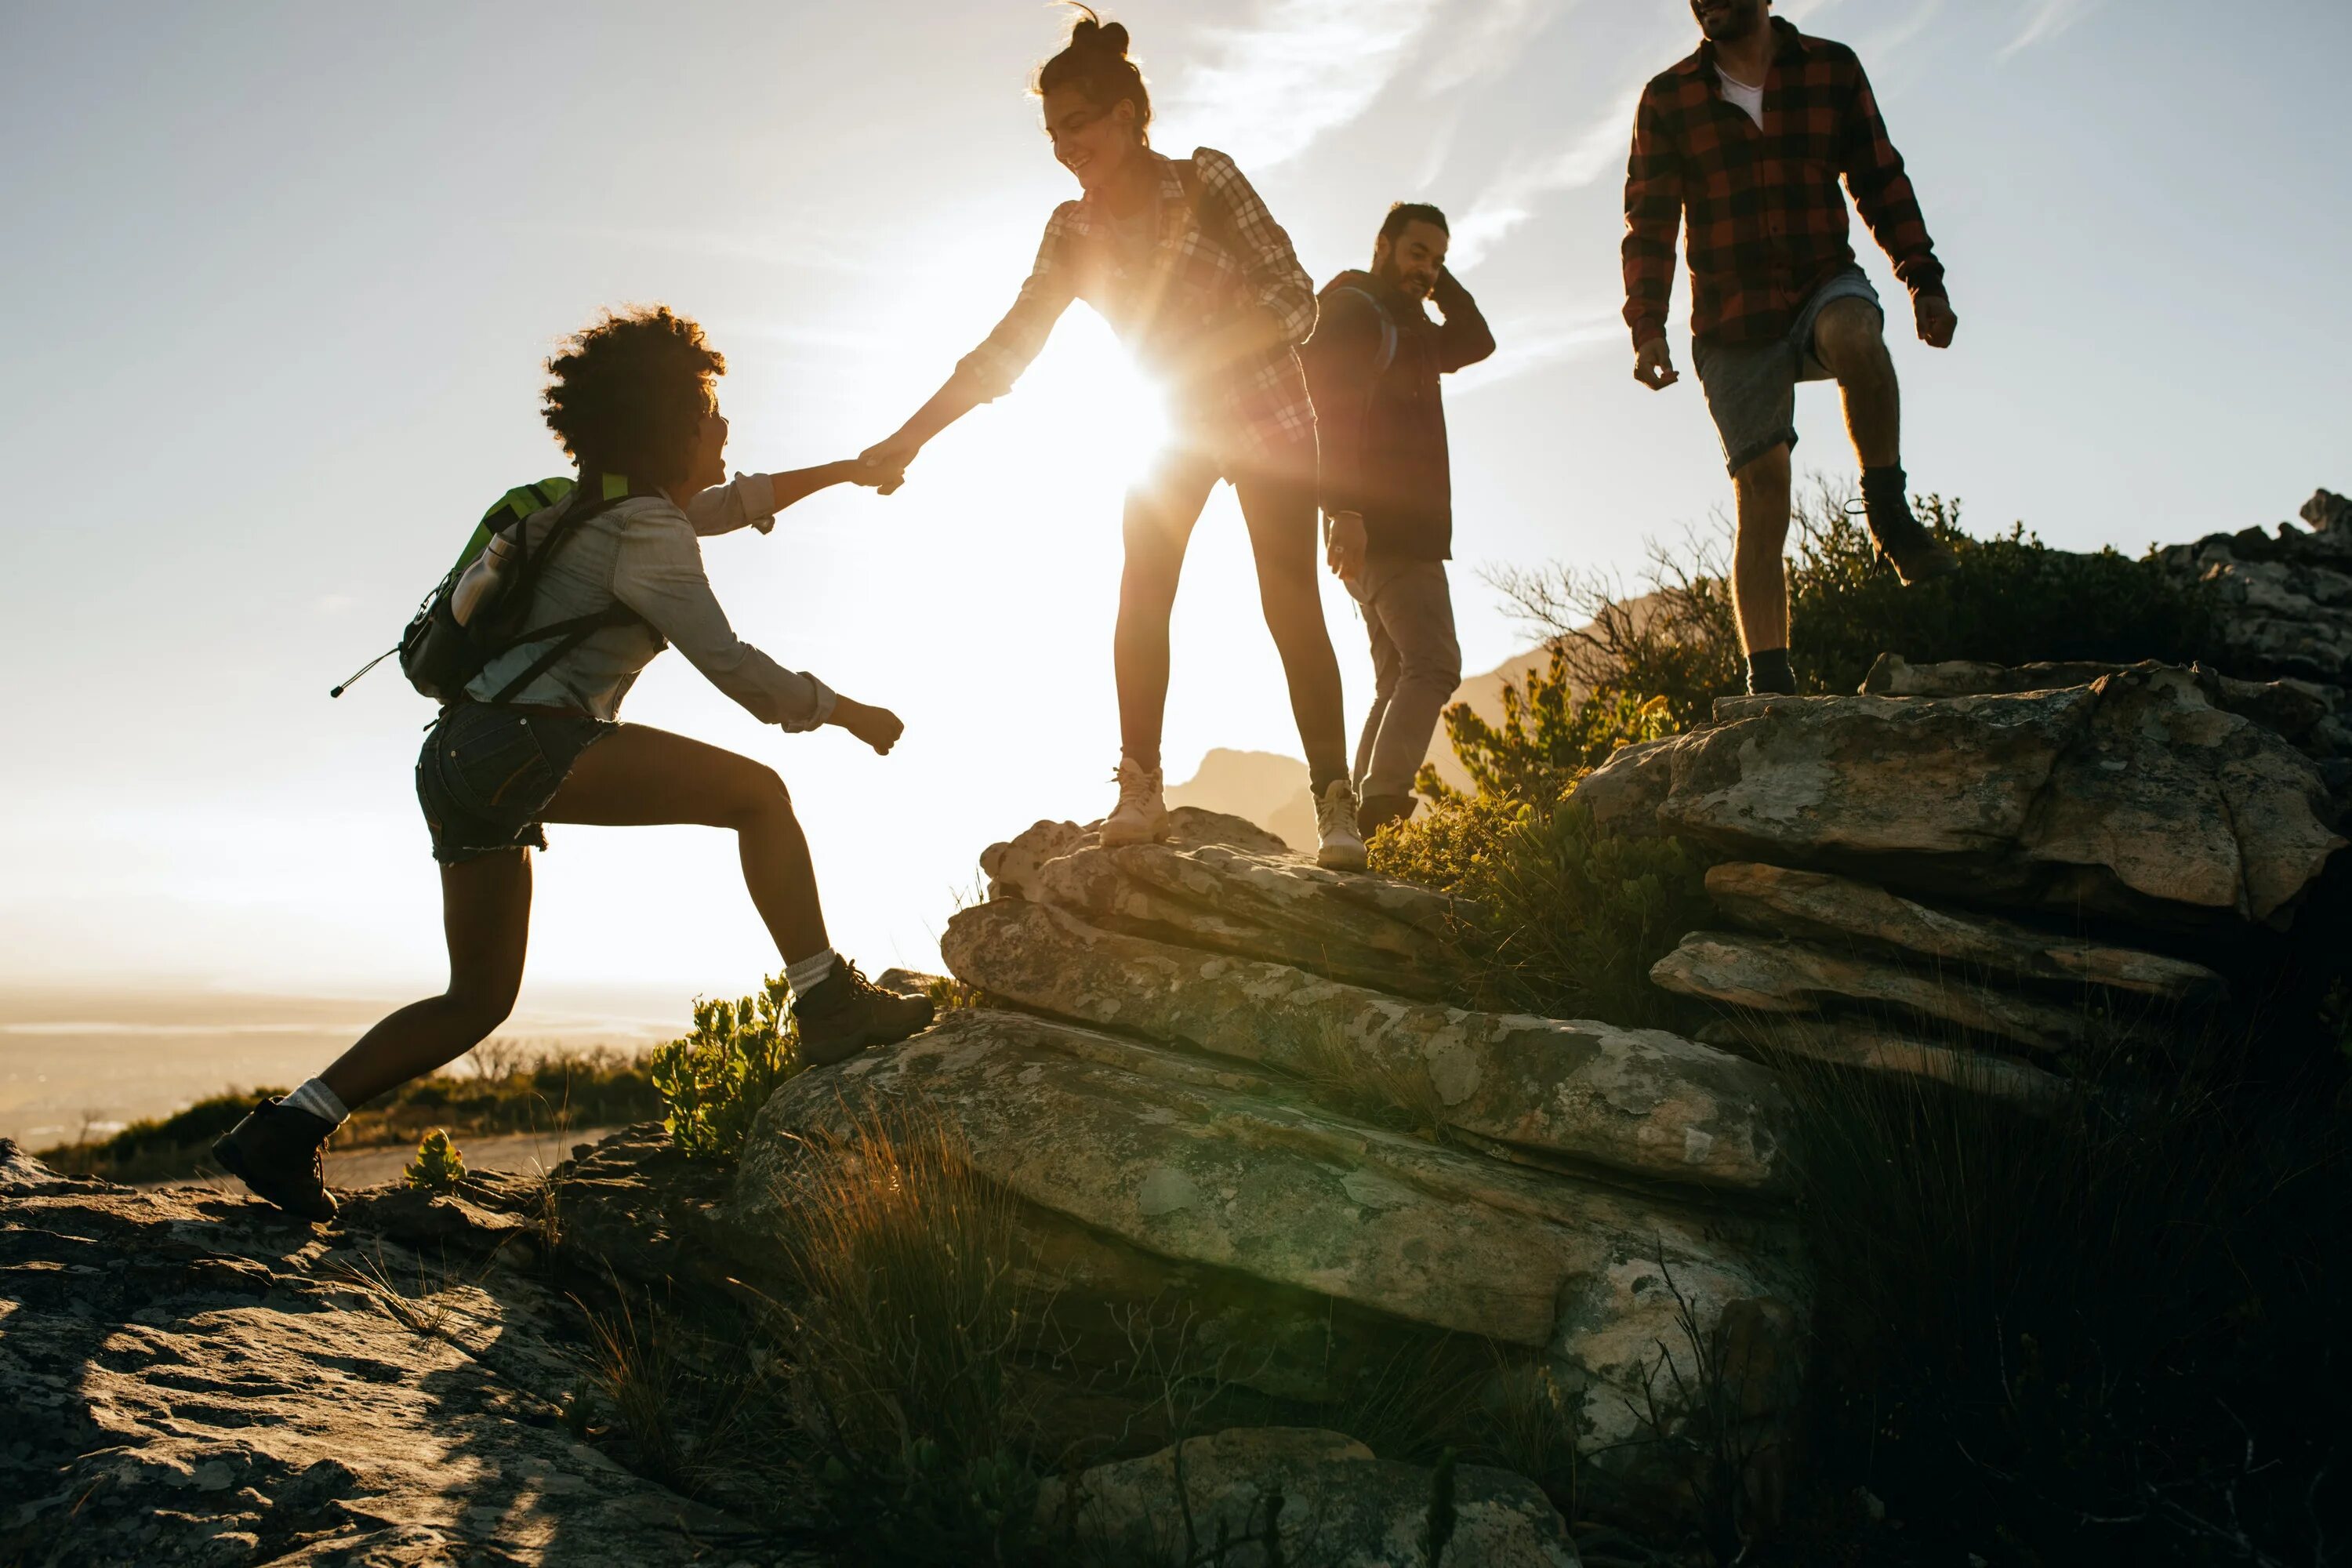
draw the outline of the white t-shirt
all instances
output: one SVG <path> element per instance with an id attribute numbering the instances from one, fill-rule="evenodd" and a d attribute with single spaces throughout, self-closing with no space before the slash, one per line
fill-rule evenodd
<path id="1" fill-rule="evenodd" d="M 1751 85 L 1738 81 L 1717 67 L 1717 75 L 1725 99 L 1747 113 L 1760 131 L 1763 127 L 1763 108 L 1764 89 L 1761 84 Z"/>

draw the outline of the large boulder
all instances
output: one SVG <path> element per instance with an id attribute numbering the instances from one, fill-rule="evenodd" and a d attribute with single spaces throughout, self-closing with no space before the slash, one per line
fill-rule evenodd
<path id="1" fill-rule="evenodd" d="M 1745 858 L 1843 872 L 1876 883 L 2015 906 L 2084 910 L 2159 925 L 2290 924 L 2296 905 L 2344 840 L 2334 831 L 2334 808 L 2316 766 L 2265 728 L 2214 706 L 2190 672 L 2151 667 L 2104 677 L 2086 688 L 1958 698 L 1753 698 L 1719 700 L 1715 723 L 1653 747 L 1622 752 L 1581 784 L 1577 798 L 1606 802 L 1620 817 L 1648 810 L 1659 827 Z"/>
<path id="2" fill-rule="evenodd" d="M 1066 1531 L 1086 1559 L 1150 1568 L 1188 1568 L 1221 1540 L 1233 1544 L 1213 1559 L 1234 1568 L 1255 1568 L 1276 1562 L 1342 1568 L 1424 1568 L 1433 1562 L 1429 1531 L 1436 1474 L 1419 1466 L 1379 1459 L 1363 1445 L 1339 1434 L 1306 1428 L 1237 1428 L 1191 1440 L 1143 1458 L 1097 1466 L 1069 1480 L 1050 1479 L 1040 1491 L 1037 1518 L 1050 1539 Z M 1534 1484 L 1507 1471 L 1463 1465 L 1451 1477 L 1451 1534 L 1443 1561 L 1479 1568 L 1577 1568 L 1579 1558 L 1559 1514 Z M 1267 1551 L 1269 1534 L 1278 1538 L 1279 1554 Z"/>
<path id="3" fill-rule="evenodd" d="M 1009 842 L 993 845 L 981 858 L 994 896 L 1062 907 L 1097 927 L 1214 952 L 1281 962 L 1330 978 L 1419 997 L 1441 996 L 1457 973 L 1445 951 L 1451 904 L 1439 893 L 1380 878 L 1331 872 L 1290 854 L 1272 837 L 1239 819 L 1187 809 L 1172 813 L 1174 837 L 1167 843 L 1105 848 L 1094 830 L 1066 823 L 1040 823 Z"/>
<path id="4" fill-rule="evenodd" d="M 1933 907 L 1885 889 L 1836 876 L 1756 863 L 1734 862 L 1710 868 L 1706 888 L 1717 909 L 1737 924 L 1765 934 L 1885 952 L 1920 959 L 1956 977 L 2095 985 L 2171 1003 L 2210 1005 L 2226 997 L 2227 983 L 2215 972 L 2189 961 L 2051 932 L 1995 917 Z"/>
<path id="5" fill-rule="evenodd" d="M 897 1049 L 790 1079 L 765 1106 L 743 1155 L 731 1225 L 750 1237 L 789 1225 L 796 1164 L 809 1146 L 893 1116 L 937 1131 L 974 1172 L 1023 1201 L 1038 1257 L 1064 1253 L 1056 1229 L 1109 1239 L 1125 1279 L 1064 1279 L 1067 1289 L 1153 1292 L 1151 1261 L 1318 1300 L 1405 1336 L 1470 1334 L 1549 1360 L 1594 1444 L 1633 1442 L 1644 1429 L 1633 1413 L 1663 1348 L 1683 1346 L 1677 1299 L 1693 1302 L 1703 1332 L 1729 1322 L 1790 1365 L 1805 1279 L 1792 1222 L 1490 1160 L 1338 1116 L 1274 1081 L 1172 1051 L 1023 1015 L 967 1009 Z"/>
<path id="6" fill-rule="evenodd" d="M 1745 1187 L 1778 1186 L 1786 1178 L 1789 1110 L 1771 1074 L 1751 1063 L 1663 1031 L 1464 1011 L 1324 979 L 1292 965 L 1255 961 L 1092 928 L 1059 909 L 1000 900 L 962 910 L 950 921 L 941 949 L 955 975 L 1001 1000 L 1184 1047 L 1282 1069 L 1325 1100 L 1360 1108 L 1369 1100 L 1508 1146 L 1591 1162 L 1647 1177 Z"/>

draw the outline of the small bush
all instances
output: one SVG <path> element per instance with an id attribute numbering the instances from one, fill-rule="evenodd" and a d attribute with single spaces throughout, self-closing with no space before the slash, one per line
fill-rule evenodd
<path id="1" fill-rule="evenodd" d="M 667 1110 L 665 1123 L 675 1147 L 692 1159 L 733 1160 L 740 1152 L 759 1113 L 776 1087 L 800 1070 L 787 983 L 780 974 L 768 978 L 761 994 L 735 1000 L 698 1000 L 693 1007 L 694 1033 L 656 1048 L 647 1058 L 647 1074 Z"/>
<path id="2" fill-rule="evenodd" d="M 433 1193 L 453 1192 L 467 1174 L 462 1154 L 445 1129 L 436 1128 L 419 1142 L 415 1159 L 403 1170 L 404 1182 L 412 1189 Z"/>
<path id="3" fill-rule="evenodd" d="M 1853 694 L 1881 653 L 1896 652 L 1916 665 L 1960 658 L 2011 665 L 2048 660 L 2206 662 L 2225 669 L 2211 605 L 2149 554 L 2134 558 L 2111 549 L 2087 553 L 2053 549 L 2020 525 L 1988 539 L 1972 538 L 1960 528 L 1960 502 L 1926 495 L 1915 503 L 1923 522 L 1959 554 L 1961 572 L 1909 590 L 1878 560 L 1863 520 L 1847 511 L 1848 492 L 1822 482 L 1794 515 L 1788 577 L 1791 613 L 1791 656 L 1801 691 Z M 1715 698 L 1743 691 L 1743 663 L 1727 579 L 1727 529 L 1654 551 L 1646 593 L 1629 597 L 1614 581 L 1564 567 L 1496 573 L 1492 581 L 1525 620 L 1564 655 L 1564 669 L 1580 690 L 1611 689 L 1664 703 L 1674 730 L 1706 722 Z"/>
<path id="4" fill-rule="evenodd" d="M 1472 973 L 1467 1001 L 1489 1010 L 1530 1012 L 1555 1017 L 1595 1017 L 1629 1026 L 1674 1023 L 1679 1005 L 1649 983 L 1648 970 L 1688 932 L 1708 922 L 1711 908 L 1703 888 L 1707 859 L 1679 839 L 1623 839 L 1597 832 L 1588 810 L 1566 801 L 1534 805 L 1485 798 L 1445 805 L 1379 837 L 1374 847 L 1374 870 L 1453 893 L 1464 903 L 1454 936 Z"/>

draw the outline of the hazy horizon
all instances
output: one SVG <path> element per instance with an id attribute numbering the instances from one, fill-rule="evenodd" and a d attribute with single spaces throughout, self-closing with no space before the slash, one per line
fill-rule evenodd
<path id="1" fill-rule="evenodd" d="M 0 434 L 22 507 L 0 579 L 0 653 L 23 675 L 0 767 L 0 982 L 397 999 L 442 983 L 437 889 L 410 781 L 425 706 L 387 666 L 337 703 L 325 689 L 387 644 L 490 497 L 564 466 L 535 411 L 547 352 L 604 305 L 660 299 L 703 321 L 731 363 L 720 390 L 741 468 L 846 457 L 892 429 L 1008 305 L 1068 177 L 1051 163 L 1024 86 L 1066 19 L 1026 0 L 1011 5 L 335 7 L 16 5 L 0 21 L 11 352 Z M 2287 518 L 2315 485 L 2352 486 L 2341 260 L 2352 245 L 2330 114 L 2352 15 L 2315 0 L 2216 10 L 2084 0 L 1790 0 L 1780 12 L 1861 50 L 1918 186 L 1962 321 L 1951 353 L 1919 347 L 1884 258 L 1857 226 L 1857 249 L 1890 301 L 1915 486 L 1962 497 L 1979 532 L 2021 520 L 2055 545 L 2128 549 Z M 1633 91 L 1694 42 L 1684 0 L 1211 0 L 1108 6 L 1132 32 L 1159 100 L 1161 149 L 1223 148 L 1264 191 L 1318 280 L 1361 263 L 1391 199 L 1433 199 L 1454 215 L 1460 272 L 1495 324 L 1502 352 L 1451 388 L 1465 668 L 1489 669 L 1527 642 L 1475 575 L 1479 565 L 1564 560 L 1633 576 L 1647 542 L 1703 526 L 1729 494 L 1695 378 L 1660 396 L 1633 385 L 1617 281 L 1618 198 Z M 1077 308 L 1015 395 L 936 442 L 896 498 L 837 491 L 706 552 L 714 585 L 747 638 L 908 721 L 887 761 L 836 731 L 801 738 L 762 730 L 674 657 L 655 665 L 625 711 L 776 764 L 809 826 L 837 945 L 869 967 L 937 965 L 936 937 L 986 846 L 1041 818 L 1098 816 L 1118 752 L 1109 658 L 1122 483 L 1146 447 L 1150 400 L 1094 316 Z M 555 828 L 541 862 L 526 1011 L 591 982 L 677 996 L 741 991 L 778 966 L 719 832 Z M 1299 752 L 1229 493 L 1202 521 L 1177 614 L 1167 753 L 1172 779 L 1213 748 Z M 1802 395 L 1800 468 L 1846 468 L 1832 392 Z M 1359 624 L 1326 584 L 1353 721 L 1370 687 Z M 1673 341 L 1687 369 L 1687 281 L 1677 279 Z"/>

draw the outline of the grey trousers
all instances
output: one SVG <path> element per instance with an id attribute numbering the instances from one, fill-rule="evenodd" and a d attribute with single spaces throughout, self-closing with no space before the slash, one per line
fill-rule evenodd
<path id="1" fill-rule="evenodd" d="M 1375 698 L 1360 742 L 1352 779 L 1360 798 L 1410 795 L 1414 777 L 1426 756 L 1441 714 L 1461 682 L 1460 654 L 1444 563 L 1371 554 L 1360 577 L 1347 584 L 1367 623 L 1375 673 Z"/>

